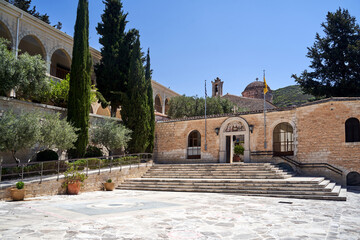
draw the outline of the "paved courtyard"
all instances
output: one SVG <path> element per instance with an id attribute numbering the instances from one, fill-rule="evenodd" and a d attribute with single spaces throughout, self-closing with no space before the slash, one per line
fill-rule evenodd
<path id="1" fill-rule="evenodd" d="M 0 202 L 0 239 L 6 240 L 15 239 L 152 239 L 320 239 L 360 239 L 360 191 L 348 192 L 348 201 L 344 202 L 256 197 L 251 197 L 223 194 L 133 191 L 117 190 L 113 192 L 92 192 L 74 196 L 61 195 L 28 199 L 22 202 Z"/>

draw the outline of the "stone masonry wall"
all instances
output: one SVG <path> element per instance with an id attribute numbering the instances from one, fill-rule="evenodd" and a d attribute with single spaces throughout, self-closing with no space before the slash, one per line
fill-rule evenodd
<path id="1" fill-rule="evenodd" d="M 121 168 L 113 168 L 111 172 L 106 169 L 102 169 L 99 175 L 97 170 L 89 172 L 88 178 L 85 181 L 83 186 L 79 192 L 86 192 L 104 190 L 103 184 L 110 178 L 112 179 L 116 186 L 122 183 L 125 179 L 130 178 L 136 178 L 141 177 L 152 165 L 151 161 L 147 164 L 143 164 L 138 167 L 138 165 L 129 166 L 125 166 Z M 57 176 L 45 178 L 42 182 L 39 182 L 39 178 L 32 180 L 24 180 L 26 194 L 25 198 L 43 196 L 49 195 L 66 194 L 66 190 L 62 186 L 64 180 L 62 175 L 57 182 Z M 10 200 L 10 189 L 14 187 L 16 182 L 15 181 L 11 184 L 1 184 L 0 195 L 0 200 Z"/>

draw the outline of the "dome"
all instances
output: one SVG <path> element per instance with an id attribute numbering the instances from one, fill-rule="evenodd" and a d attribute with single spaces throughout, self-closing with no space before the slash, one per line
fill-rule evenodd
<path id="1" fill-rule="evenodd" d="M 248 92 L 247 91 L 261 88 L 262 90 L 264 87 L 264 82 L 262 81 L 255 81 L 251 83 L 247 85 L 247 86 L 244 91 L 244 92 Z M 269 92 L 271 90 L 268 84 L 268 88 Z"/>
<path id="2" fill-rule="evenodd" d="M 264 86 L 265 86 L 263 81 L 254 81 L 246 86 L 245 90 L 242 92 L 242 96 L 244 97 L 251 98 L 263 99 L 264 97 Z M 270 102 L 273 100 L 272 91 L 268 85 L 268 91 L 266 95 L 266 100 Z"/>

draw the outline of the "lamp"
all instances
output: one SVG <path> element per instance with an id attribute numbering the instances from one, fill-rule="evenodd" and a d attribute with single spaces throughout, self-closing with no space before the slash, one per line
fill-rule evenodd
<path id="1" fill-rule="evenodd" d="M 219 135 L 219 131 L 220 129 L 219 128 L 215 128 L 215 131 L 216 135 Z"/>
<path id="2" fill-rule="evenodd" d="M 253 133 L 254 125 L 249 125 L 249 129 L 251 133 Z"/>

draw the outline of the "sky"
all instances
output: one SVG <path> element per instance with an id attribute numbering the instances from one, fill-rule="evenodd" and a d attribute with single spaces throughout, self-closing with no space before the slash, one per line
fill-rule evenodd
<path id="1" fill-rule="evenodd" d="M 150 48 L 151 64 L 153 71 L 153 80 L 179 93 L 189 96 L 204 96 L 204 82 L 207 81 L 207 91 L 211 94 L 211 81 L 218 77 L 224 81 L 223 93 L 240 95 L 247 85 L 257 78 L 262 79 L 264 69 L 267 83 L 273 90 L 295 84 L 292 74 L 299 74 L 309 66 L 311 60 L 306 57 L 308 47 L 312 46 L 317 32 L 323 35 L 321 23 L 326 21 L 326 13 L 336 11 L 339 7 L 348 9 L 351 15 L 356 17 L 358 24 L 360 17 L 360 0 L 354 0 L 178 0 L 122 0 L 124 11 L 128 13 L 128 29 L 135 28 L 140 31 L 140 39 L 143 52 Z M 77 5 L 78 1 L 74 0 L 51 1 L 47 0 L 33 0 L 31 4 L 36 6 L 38 11 L 49 15 L 51 23 L 56 24 L 59 20 L 63 25 L 62 31 L 73 36 Z M 89 0 L 90 32 L 90 46 L 100 51 L 101 47 L 98 41 L 99 37 L 95 29 L 105 8 L 101 0 Z"/>

